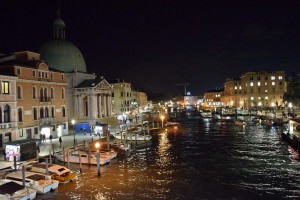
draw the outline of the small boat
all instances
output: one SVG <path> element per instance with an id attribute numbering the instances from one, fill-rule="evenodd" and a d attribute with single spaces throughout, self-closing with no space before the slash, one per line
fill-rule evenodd
<path id="1" fill-rule="evenodd" d="M 124 152 L 128 152 L 130 150 L 131 146 L 132 145 L 128 144 L 124 143 L 126 144 L 120 143 L 119 144 L 115 142 L 114 143 L 110 143 L 110 145 L 114 148 L 115 148 Z"/>
<path id="2" fill-rule="evenodd" d="M 28 188 L 25 188 L 21 185 L 15 182 L 10 180 L 0 179 L 0 199 L 5 199 L 24 200 L 31 200 L 35 199 L 37 190 L 32 189 Z"/>
<path id="3" fill-rule="evenodd" d="M 68 162 L 68 158 L 66 157 L 69 157 L 71 163 L 77 163 L 79 164 L 81 159 L 81 163 L 84 164 L 97 164 L 97 155 L 93 152 L 92 151 L 89 157 L 88 153 L 85 151 L 69 151 L 69 156 L 67 156 L 67 150 L 65 153 L 65 160 L 64 160 L 62 152 L 58 152 L 54 154 L 57 159 L 63 162 Z M 100 165 L 104 165 L 109 163 L 111 159 L 110 158 L 109 156 L 105 155 L 100 153 Z M 80 156 L 80 160 L 79 160 L 79 156 Z M 90 157 L 90 159 L 88 158 Z"/>
<path id="4" fill-rule="evenodd" d="M 264 125 L 269 126 L 273 126 L 275 122 L 273 119 L 268 118 L 262 121 L 263 126 Z"/>
<path id="5" fill-rule="evenodd" d="M 51 175 L 51 178 L 60 182 L 58 183 L 66 183 L 71 181 L 77 178 L 77 176 L 76 172 L 73 172 L 71 171 L 67 168 L 63 166 L 54 164 L 48 164 L 48 174 Z M 28 171 L 35 172 L 45 174 L 47 174 L 46 169 L 46 163 L 35 163 L 27 165 L 27 168 L 30 170 Z"/>
<path id="6" fill-rule="evenodd" d="M 31 188 L 37 190 L 38 193 L 43 194 L 47 193 L 48 192 L 53 191 L 58 187 L 59 181 L 55 180 L 52 180 L 50 175 L 41 174 L 27 171 L 25 173 L 25 185 L 29 188 Z M 6 180 L 10 180 L 18 183 L 21 184 L 23 183 L 22 178 L 22 171 L 16 171 L 6 175 L 5 178 Z"/>
<path id="7" fill-rule="evenodd" d="M 246 122 L 245 121 L 240 119 L 236 119 L 235 121 L 234 119 L 234 124 L 240 126 L 245 126 L 246 124 Z"/>
<path id="8" fill-rule="evenodd" d="M 179 126 L 180 124 L 177 122 L 168 122 L 164 125 L 167 127 Z"/>
<path id="9" fill-rule="evenodd" d="M 149 135 L 145 134 L 146 135 L 142 134 L 133 134 L 127 133 L 126 135 L 126 132 L 121 133 L 123 134 L 116 134 L 115 137 L 117 139 L 121 139 L 121 137 L 124 141 L 125 139 L 129 141 L 131 140 L 136 141 L 147 141 L 152 139 L 153 138 Z"/>
<path id="10" fill-rule="evenodd" d="M 209 110 L 203 110 L 200 115 L 204 118 L 212 118 L 212 112 Z"/>

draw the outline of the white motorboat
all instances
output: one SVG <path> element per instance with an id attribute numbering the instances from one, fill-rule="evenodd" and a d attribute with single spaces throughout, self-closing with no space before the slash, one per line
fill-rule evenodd
<path id="1" fill-rule="evenodd" d="M 19 200 L 31 200 L 35 199 L 37 191 L 33 189 L 27 188 L 25 188 L 21 185 L 15 182 L 10 180 L 0 179 L 0 199 L 6 200 L 10 199 Z"/>
<path id="2" fill-rule="evenodd" d="M 67 168 L 63 166 L 54 164 L 48 164 L 48 173 L 51 177 L 52 179 L 60 181 L 58 182 L 61 183 L 66 183 L 78 178 L 76 172 L 71 171 Z M 47 174 L 47 169 L 46 163 L 33 163 L 26 166 L 31 172 L 35 172 L 45 174 Z"/>
<path id="3" fill-rule="evenodd" d="M 59 181 L 55 180 L 52 180 L 50 175 L 42 174 L 26 171 L 25 174 L 25 185 L 30 188 L 37 190 L 38 193 L 44 194 L 48 192 L 53 191 L 58 187 Z M 5 177 L 5 179 L 13 181 L 18 183 L 21 184 L 23 183 L 22 178 L 22 171 L 19 170 L 8 174 Z"/>
<path id="4" fill-rule="evenodd" d="M 121 140 L 122 137 L 122 141 L 123 140 L 132 141 L 130 140 L 137 141 L 148 141 L 152 139 L 153 138 L 149 135 L 145 134 L 133 134 L 127 133 L 126 135 L 126 132 L 121 133 L 123 134 L 117 134 L 116 133 L 115 138 Z"/>
<path id="5" fill-rule="evenodd" d="M 212 112 L 209 110 L 203 110 L 200 115 L 204 118 L 212 118 Z"/>
<path id="6" fill-rule="evenodd" d="M 126 144 L 120 143 L 113 142 L 115 143 L 110 143 L 110 145 L 114 148 L 116 148 L 122 151 L 126 152 L 130 150 L 131 146 L 130 144 L 127 144 L 125 143 Z"/>
<path id="7" fill-rule="evenodd" d="M 90 156 L 89 156 L 87 152 L 83 151 L 69 151 L 69 157 L 68 155 L 66 150 L 65 155 L 65 161 L 63 157 L 63 152 L 58 152 L 54 154 L 57 159 L 63 162 L 68 162 L 68 158 L 70 163 L 77 163 L 79 164 L 81 160 L 82 165 L 83 164 L 97 164 L 97 155 L 93 152 L 91 152 Z M 100 165 L 104 165 L 110 162 L 111 158 L 108 156 L 100 153 Z M 80 161 L 79 159 L 80 156 Z M 90 159 L 88 158 L 90 157 Z"/>

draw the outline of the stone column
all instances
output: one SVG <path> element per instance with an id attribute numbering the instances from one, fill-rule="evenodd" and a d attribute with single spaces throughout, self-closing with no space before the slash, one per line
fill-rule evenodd
<path id="1" fill-rule="evenodd" d="M 78 95 L 78 105 L 79 103 L 78 108 L 78 112 L 77 115 L 78 113 L 78 118 L 81 119 L 82 118 L 83 110 L 83 100 L 81 95 Z"/>
<path id="2" fill-rule="evenodd" d="M 99 100 L 99 105 L 98 103 L 99 107 L 98 106 L 99 114 L 99 118 L 102 118 L 102 95 L 100 94 L 98 98 L 99 98 L 98 102 Z"/>
<path id="3" fill-rule="evenodd" d="M 74 101 L 75 101 L 73 105 L 74 105 L 73 111 L 74 110 L 73 114 L 74 116 L 72 117 L 77 118 L 78 118 L 79 110 L 78 112 L 79 108 L 78 110 L 79 106 L 79 95 L 75 95 L 75 97 Z"/>
<path id="4" fill-rule="evenodd" d="M 97 118 L 97 97 L 94 93 L 91 97 L 92 101 L 91 105 L 91 109 L 90 109 L 92 114 L 92 118 L 95 119 Z"/>
<path id="5" fill-rule="evenodd" d="M 104 105 L 103 103 L 104 107 L 104 117 L 107 117 L 107 98 L 105 93 L 103 100 L 104 100 Z"/>
<path id="6" fill-rule="evenodd" d="M 110 94 L 108 97 L 108 102 L 109 110 L 108 112 L 109 118 L 112 114 L 112 99 Z"/>
<path id="7" fill-rule="evenodd" d="M 91 118 L 91 98 L 90 94 L 88 94 L 87 99 L 87 106 L 88 118 Z"/>

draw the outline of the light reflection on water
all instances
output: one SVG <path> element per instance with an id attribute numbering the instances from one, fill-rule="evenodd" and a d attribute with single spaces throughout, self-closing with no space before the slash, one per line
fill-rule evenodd
<path id="1" fill-rule="evenodd" d="M 58 190 L 53 193 L 37 197 L 40 199 L 294 199 L 300 196 L 299 190 L 300 186 L 300 173 L 299 161 L 294 159 L 296 152 L 288 148 L 286 144 L 280 140 L 280 129 L 274 128 L 268 128 L 251 124 L 244 129 L 227 120 L 221 121 L 207 120 L 209 121 L 199 120 L 181 121 L 183 129 L 165 131 L 154 135 L 153 140 L 133 150 L 129 157 L 120 157 L 108 166 L 101 167 L 102 174 L 101 178 L 97 178 L 97 168 L 84 166 L 83 172 L 80 176 L 78 181 L 60 186 Z"/>

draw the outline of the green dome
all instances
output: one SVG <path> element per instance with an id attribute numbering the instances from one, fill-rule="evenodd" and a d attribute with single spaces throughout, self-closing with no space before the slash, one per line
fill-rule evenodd
<path id="1" fill-rule="evenodd" d="M 66 72 L 71 72 L 76 70 L 79 71 L 83 72 L 87 72 L 86 67 L 85 61 L 82 54 L 78 48 L 72 43 L 68 41 L 64 40 L 53 39 L 44 44 L 39 51 L 41 55 L 41 59 L 47 62 L 49 67 L 60 70 Z"/>
<path id="2" fill-rule="evenodd" d="M 47 62 L 49 67 L 60 70 L 66 72 L 72 72 L 76 70 L 82 72 L 87 72 L 86 67 L 85 61 L 82 54 L 78 48 L 72 43 L 66 40 L 65 39 L 65 29 L 66 27 L 64 21 L 60 17 L 60 11 L 58 11 L 58 18 L 54 20 L 53 25 L 53 39 L 44 44 L 41 48 L 39 52 L 41 56 L 41 59 Z"/>

